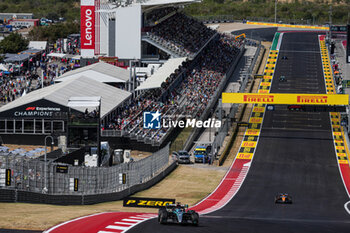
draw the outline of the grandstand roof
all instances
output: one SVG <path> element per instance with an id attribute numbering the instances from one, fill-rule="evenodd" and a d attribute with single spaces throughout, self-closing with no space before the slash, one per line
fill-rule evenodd
<path id="1" fill-rule="evenodd" d="M 181 57 L 183 58 L 178 58 L 170 59 L 159 68 L 155 74 L 151 76 L 142 83 L 136 90 L 142 90 L 160 88 L 162 83 L 183 63 L 187 58 L 185 57 Z"/>
<path id="2" fill-rule="evenodd" d="M 68 101 L 72 96 L 77 97 L 90 97 L 101 96 L 101 118 L 113 110 L 127 99 L 132 95 L 131 93 L 111 86 L 88 78 L 81 75 L 79 78 L 64 82 L 52 85 L 29 93 L 7 104 L 0 108 L 0 113 L 20 106 L 25 105 L 38 100 L 43 99 L 65 106 L 68 106 Z M 80 111 L 84 111 L 86 107 L 75 107 L 73 108 Z"/>
<path id="3" fill-rule="evenodd" d="M 201 0 L 147 0 L 149 1 L 142 2 L 141 5 L 144 6 L 149 6 L 160 5 L 177 4 L 183 4 L 190 3 L 201 2 Z"/>
<path id="4" fill-rule="evenodd" d="M 119 67 L 103 62 L 99 62 L 94 64 L 73 70 L 66 73 L 55 80 L 55 82 L 59 82 L 66 81 L 77 78 L 81 76 L 85 76 L 90 79 L 92 79 L 99 82 L 108 83 L 124 83 L 128 81 L 130 77 L 130 75 L 129 71 Z"/>

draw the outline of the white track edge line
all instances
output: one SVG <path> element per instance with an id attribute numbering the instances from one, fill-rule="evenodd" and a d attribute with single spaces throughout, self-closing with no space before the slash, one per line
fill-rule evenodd
<path id="1" fill-rule="evenodd" d="M 157 216 L 153 216 L 155 217 L 151 217 L 147 219 L 141 220 L 143 221 L 138 222 L 135 224 L 129 227 L 128 229 L 121 231 L 121 233 L 124 233 L 133 228 L 137 225 L 144 222 L 149 220 L 152 219 L 157 218 Z"/>
<path id="2" fill-rule="evenodd" d="M 337 153 L 335 145 L 334 137 L 333 132 L 333 127 L 331 114 L 329 113 L 330 120 L 332 133 L 333 142 L 333 146 L 335 153 L 338 169 L 339 173 L 343 183 L 345 190 L 349 197 L 350 197 L 350 195 L 345 183 L 338 159 Z M 349 203 L 350 205 L 350 201 L 344 204 L 344 208 L 350 216 L 350 211 L 347 206 Z M 323 59 L 321 54 L 320 53 L 321 58 L 322 68 L 323 75 L 325 80 L 325 76 L 323 63 Z M 319 46 L 321 53 L 321 45 L 320 34 L 318 37 Z M 325 81 L 325 83 L 326 91 L 326 95 L 327 93 L 327 86 Z M 329 59 L 329 54 L 327 49 L 327 54 Z M 333 80 L 333 73 L 331 69 L 332 77 Z M 334 86 L 334 79 L 333 81 L 333 88 Z M 343 134 L 342 136 L 344 137 Z M 344 138 L 343 139 L 344 141 Z"/>
<path id="3" fill-rule="evenodd" d="M 350 211 L 348 207 L 346 206 L 350 204 L 350 201 L 344 204 L 345 211 L 346 210 L 348 213 L 350 216 Z"/>
<path id="4" fill-rule="evenodd" d="M 236 195 L 239 191 L 241 187 L 244 182 L 246 177 L 245 175 L 244 181 L 240 182 L 239 186 L 234 195 L 232 195 L 228 201 L 218 208 L 215 209 L 205 213 L 203 214 L 208 214 L 216 211 L 219 210 L 228 204 Z M 225 175 L 225 176 L 221 181 L 220 183 L 213 192 L 209 194 L 206 198 L 201 201 L 194 206 L 193 207 L 197 206 L 198 205 L 204 201 L 219 188 L 221 184 L 225 179 L 229 172 L 232 168 L 237 158 L 237 155 L 236 156 L 230 167 L 230 168 Z M 256 149 L 259 141 L 262 128 L 261 128 L 259 134 L 256 146 L 252 157 L 250 163 L 252 162 L 255 155 Z M 269 92 L 270 94 L 273 79 L 275 75 L 275 70 L 277 69 L 274 69 L 273 75 L 271 81 Z M 261 124 L 261 127 L 262 127 L 263 124 L 266 111 L 266 108 L 267 104 L 266 104 L 263 116 L 263 120 Z M 278 62 L 279 52 L 277 54 L 275 66 L 276 67 Z M 249 118 L 252 116 L 255 103 L 253 106 L 252 111 Z M 266 68 L 267 64 L 269 59 L 266 59 L 266 62 L 264 67 Z M 251 164 L 249 166 L 248 167 L 246 176 L 250 169 L 251 165 Z M 240 149 L 242 145 L 244 140 L 244 137 L 243 138 L 240 147 Z M 244 136 L 245 136 L 248 129 L 245 130 Z M 270 48 L 269 53 L 271 52 L 272 48 Z M 238 154 L 240 152 L 236 153 Z"/>
<path id="5" fill-rule="evenodd" d="M 206 197 L 195 205 L 190 208 L 197 206 L 204 201 L 218 189 L 221 185 L 231 170 L 237 158 L 237 154 L 236 156 L 230 167 L 227 171 L 225 175 L 213 192 L 212 192 Z M 231 197 L 225 204 L 218 208 L 204 214 L 208 214 L 216 211 L 222 208 L 227 205 L 227 203 L 231 201 L 233 197 L 237 194 L 240 188 L 244 182 L 244 180 L 243 180 L 233 196 L 231 196 Z M 133 225 L 128 229 L 121 232 L 122 233 L 124 233 L 131 229 L 137 225 L 145 221 L 155 218 L 157 218 L 157 216 L 146 219 L 140 222 Z M 250 162 L 250 164 L 253 160 L 256 150 L 255 148 L 253 156 Z M 257 146 L 260 138 L 261 129 L 258 137 L 257 144 Z M 247 169 L 247 175 L 250 169 L 251 165 L 249 165 Z M 253 103 L 252 113 L 251 111 L 250 117 L 252 116 L 253 112 L 254 105 Z M 279 53 L 278 54 L 276 60 L 275 67 L 277 64 Z M 263 118 L 264 119 L 266 111 L 266 107 L 265 105 L 265 109 L 264 113 Z M 275 74 L 275 69 L 272 77 L 272 81 Z M 240 148 L 241 147 L 244 140 L 244 138 L 243 137 Z M 268 59 L 266 59 L 266 60 L 265 69 L 268 61 Z M 263 121 L 262 121 L 261 126 L 262 128 L 262 125 Z M 245 136 L 247 129 L 246 130 L 244 136 Z M 269 52 L 270 54 L 271 50 L 271 48 Z M 270 85 L 270 89 L 271 91 L 271 87 Z"/>
<path id="6" fill-rule="evenodd" d="M 101 212 L 103 213 L 99 213 L 90 215 L 77 218 L 67 221 L 53 227 L 48 229 L 48 230 L 43 231 L 43 233 L 48 233 L 58 228 L 59 227 L 60 227 L 69 223 L 83 219 L 90 217 L 100 215 L 108 213 L 106 212 Z"/>

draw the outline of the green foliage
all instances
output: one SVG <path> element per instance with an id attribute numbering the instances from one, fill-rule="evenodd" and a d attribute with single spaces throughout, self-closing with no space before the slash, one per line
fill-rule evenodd
<path id="1" fill-rule="evenodd" d="M 11 34 L 3 39 L 0 43 L 0 53 L 17 53 L 21 51 L 26 50 L 29 43 L 29 41 L 27 40 L 21 35 L 17 33 L 11 33 Z"/>
<path id="2" fill-rule="evenodd" d="M 79 33 L 80 29 L 80 24 L 75 22 L 64 22 L 66 23 L 53 24 L 53 25 L 37 27 L 33 28 L 29 33 L 29 36 L 30 40 L 41 41 L 48 41 L 52 43 L 56 41 L 57 39 L 61 38 L 65 38 L 69 35 L 75 33 Z"/>
<path id="3" fill-rule="evenodd" d="M 274 18 L 274 10 L 275 0 L 250 0 L 246 1 L 240 0 L 203 0 L 202 2 L 185 6 L 185 11 L 189 14 L 195 16 L 233 15 L 236 19 L 259 18 Z M 80 20 L 80 0 L 0 0 L 0 12 L 9 12 L 34 13 L 34 18 L 41 18 L 43 17 L 56 20 L 60 17 L 64 17 L 68 20 Z M 301 0 L 294 0 L 289 2 L 282 2 L 278 1 L 278 13 L 277 17 L 280 19 L 298 20 L 302 19 L 307 20 L 311 20 L 315 19 L 316 23 L 324 23 L 329 21 L 328 17 L 329 5 L 325 0 L 315 0 L 311 1 Z M 348 16 L 348 12 L 350 12 L 350 0 L 334 0 L 332 5 L 333 7 L 333 22 L 343 24 L 347 22 Z"/>
<path id="4" fill-rule="evenodd" d="M 80 0 L 0 0 L 0 12 L 7 13 L 34 13 L 34 18 L 43 18 L 41 17 L 52 19 L 56 19 L 56 21 L 59 17 L 63 17 L 69 20 L 75 20 L 79 19 L 80 15 Z"/>
<path id="5" fill-rule="evenodd" d="M 265 18 L 273 19 L 274 17 L 275 1 L 259 0 L 239 1 L 241 0 L 203 0 L 202 3 L 191 4 L 185 7 L 185 12 L 193 16 L 204 16 L 202 17 L 225 15 L 233 15 L 235 19 L 240 20 L 250 18 L 250 19 Z M 325 23 L 329 21 L 329 15 L 328 13 L 330 5 L 322 0 L 317 1 L 294 0 L 289 3 L 287 2 L 278 2 L 277 9 L 277 19 L 296 21 L 304 20 L 308 20 L 312 21 L 314 18 L 316 23 Z M 339 3 L 332 4 L 333 10 L 333 23 L 339 24 L 343 24 L 347 23 L 348 16 L 348 12 L 350 12 L 350 0 L 339 0 Z"/>

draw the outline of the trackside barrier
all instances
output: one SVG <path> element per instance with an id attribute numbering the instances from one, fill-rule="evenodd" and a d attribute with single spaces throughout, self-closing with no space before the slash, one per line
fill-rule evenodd
<path id="1" fill-rule="evenodd" d="M 216 135 L 212 145 L 213 145 L 214 151 L 219 151 L 219 148 L 222 146 L 225 139 L 232 124 L 231 119 L 233 119 L 236 114 L 238 111 L 239 104 L 233 104 L 230 109 L 229 115 L 229 119 L 226 119 L 224 124 L 218 131 L 217 135 Z M 254 58 L 247 72 L 248 75 L 244 78 L 241 86 L 239 92 L 244 93 L 246 88 L 248 84 L 249 79 L 247 76 L 251 74 L 253 74 L 252 73 L 257 61 L 257 57 L 259 56 L 261 48 L 261 44 L 260 43 L 255 53 Z"/>
<path id="2" fill-rule="evenodd" d="M 258 22 L 263 23 L 274 23 L 276 19 L 272 18 L 260 17 L 248 17 L 244 19 L 243 20 L 234 15 L 206 15 L 204 16 L 195 16 L 193 17 L 205 24 L 226 23 L 235 23 L 233 22 L 240 23 L 245 23 L 248 21 Z M 303 25 L 307 26 L 320 25 L 326 24 L 328 22 L 315 21 L 311 19 L 293 19 L 281 18 L 277 18 L 277 22 L 283 22 L 283 24 L 296 25 Z"/>
<path id="3" fill-rule="evenodd" d="M 237 124 L 236 124 L 233 129 L 233 133 L 230 138 L 225 149 L 219 159 L 219 166 L 222 166 L 229 154 L 229 153 L 234 141 L 236 138 L 238 134 L 239 128 Z M 240 116 L 238 117 L 238 121 L 241 121 L 242 119 L 247 105 L 245 104 L 244 103 Z M 252 90 L 252 89 L 254 86 L 255 81 L 253 81 L 248 92 L 250 93 Z"/>
<path id="4" fill-rule="evenodd" d="M 232 124 L 231 119 L 233 119 L 238 111 L 239 105 L 237 104 L 233 104 L 230 109 L 229 116 L 226 120 L 223 126 L 219 129 L 218 133 L 213 142 L 213 148 L 217 149 L 213 151 L 219 151 L 219 148 L 222 146 L 225 139 Z M 228 146 L 225 148 L 224 152 L 224 156 L 221 155 L 219 159 L 219 165 L 222 165 L 223 162 L 226 158 L 229 151 L 228 148 L 231 148 L 231 144 L 233 140 L 232 136 L 234 136 L 235 137 L 238 131 L 236 126 L 233 132 L 234 135 L 231 135 Z M 255 53 L 254 58 L 247 72 L 248 75 L 252 74 L 257 62 L 257 58 L 258 58 L 262 47 L 261 43 L 260 43 Z M 248 84 L 249 78 L 245 77 L 239 91 L 240 93 L 244 93 L 246 88 Z"/>
<path id="5" fill-rule="evenodd" d="M 0 202 L 13 202 L 36 203 L 44 204 L 67 205 L 86 205 L 112 201 L 120 200 L 128 196 L 140 191 L 147 189 L 151 187 L 160 181 L 173 171 L 177 166 L 176 162 L 174 160 L 166 169 L 155 176 L 150 180 L 146 182 L 141 184 L 137 184 L 129 188 L 119 192 L 101 194 L 91 195 L 54 195 L 38 193 L 30 192 L 26 191 L 5 189 L 0 189 Z"/>
<path id="6" fill-rule="evenodd" d="M 133 193 L 134 187 L 150 187 L 146 185 L 142 185 L 150 182 L 160 175 L 164 177 L 169 166 L 173 166 L 173 162 L 169 164 L 169 143 L 168 145 L 147 158 L 137 161 L 118 165 L 110 167 L 89 167 L 73 166 L 65 164 L 58 164 L 48 162 L 45 176 L 44 171 L 45 162 L 35 159 L 27 159 L 22 156 L 7 154 L 0 155 L 0 169 L 5 170 L 10 169 L 11 175 L 9 184 L 5 186 L 1 184 L 0 191 L 0 201 L 14 201 L 41 203 L 62 204 L 68 203 L 84 204 L 84 199 L 91 197 L 93 203 L 97 203 L 105 200 L 109 200 L 108 195 L 115 199 L 124 193 Z M 45 190 L 45 177 L 47 183 L 47 190 Z M 107 198 L 99 198 L 102 194 Z M 70 198 L 64 199 L 65 195 Z M 64 169 L 60 171 L 59 166 Z"/>
<path id="7" fill-rule="evenodd" d="M 200 120 L 207 119 L 213 108 L 220 97 L 222 92 L 228 81 L 235 69 L 241 57 L 243 56 L 244 52 L 244 48 L 242 48 L 239 53 L 235 60 L 230 67 L 230 68 L 224 77 L 218 88 L 211 99 L 203 113 Z M 200 128 L 197 128 L 193 129 L 191 134 L 188 138 L 184 145 L 184 150 L 185 150 L 189 151 L 195 139 L 199 134 L 201 130 Z"/>

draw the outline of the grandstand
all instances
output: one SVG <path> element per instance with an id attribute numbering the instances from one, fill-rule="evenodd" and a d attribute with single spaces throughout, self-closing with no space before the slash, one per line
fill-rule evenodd
<path id="1" fill-rule="evenodd" d="M 208 28 L 198 21 L 181 13 L 184 5 L 199 1 L 193 0 L 168 0 L 164 1 L 154 0 L 143 1 L 102 1 L 95 6 L 96 12 L 96 25 L 95 29 L 96 33 L 95 39 L 96 39 L 94 55 L 105 55 L 109 57 L 117 57 L 125 60 L 136 59 L 140 59 L 144 61 L 158 59 L 163 59 L 194 56 L 216 32 Z M 176 23 L 177 27 L 171 27 L 174 31 L 169 32 L 169 26 L 174 26 Z M 81 55 L 85 55 L 84 48 Z M 172 38 L 167 34 L 171 33 Z"/>
<path id="2" fill-rule="evenodd" d="M 21 141 L 27 141 L 34 145 L 40 145 L 46 135 L 65 136 L 69 139 L 69 123 L 67 117 L 69 115 L 68 100 L 70 96 L 101 96 L 102 115 L 100 120 L 101 130 L 101 138 L 119 147 L 137 145 L 139 149 L 154 150 L 167 143 L 170 139 L 174 128 L 143 129 L 143 112 L 148 111 L 159 111 L 164 116 L 171 120 L 180 120 L 185 116 L 197 119 L 205 120 L 220 95 L 220 91 L 227 81 L 226 75 L 242 53 L 244 48 L 245 38 L 237 39 L 230 35 L 220 34 L 182 12 L 183 5 L 195 2 L 188 0 L 169 0 L 165 1 L 151 0 L 149 1 L 102 1 L 97 8 L 96 13 L 100 20 L 96 20 L 96 40 L 94 53 L 101 57 L 122 63 L 122 68 L 102 62 L 97 63 L 68 72 L 55 80 L 56 84 L 39 91 L 34 91 L 14 102 L 0 108 L 0 134 L 6 136 L 7 143 L 15 144 Z M 37 107 L 50 110 L 45 116 L 38 115 L 43 113 L 35 110 L 30 116 L 28 112 Z M 125 24 L 127 21 L 136 19 L 138 23 Z M 145 75 L 140 79 L 137 72 L 141 72 Z M 106 29 L 107 38 L 101 36 Z M 85 109 L 77 109 L 83 114 Z M 110 97 L 106 91 L 113 93 Z M 84 53 L 82 47 L 82 55 L 90 53 Z M 124 66 L 129 66 L 127 71 Z M 125 25 L 119 25 L 122 21 Z M 129 31 L 123 31 L 126 27 Z"/>
<path id="3" fill-rule="evenodd" d="M 170 58 L 162 67 L 173 67 L 169 64 L 180 64 L 173 66 L 174 72 L 163 72 L 161 67 L 154 75 L 150 77 L 136 89 L 136 96 L 129 104 L 122 106 L 112 120 L 106 122 L 102 129 L 102 136 L 128 137 L 139 142 L 159 146 L 165 141 L 173 129 L 143 129 L 143 111 L 159 111 L 163 115 L 174 121 L 183 116 L 200 119 L 210 107 L 208 103 L 218 97 L 217 88 L 224 82 L 223 78 L 237 58 L 244 46 L 244 39 L 236 39 L 229 35 L 221 35 L 198 21 L 182 13 L 177 4 L 183 5 L 183 1 L 162 1 L 162 4 L 149 7 L 150 2 L 156 3 L 160 1 L 149 1 L 141 3 L 143 12 L 143 20 L 141 40 L 143 53 L 141 57 L 147 58 L 152 57 L 148 52 L 157 48 L 159 53 L 152 55 L 163 59 Z M 135 2 L 128 5 L 133 7 Z M 140 60 L 146 62 L 144 58 Z"/>

